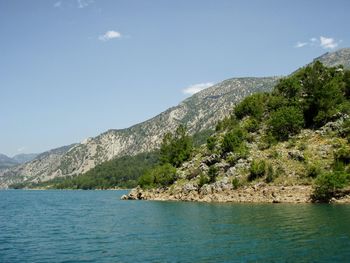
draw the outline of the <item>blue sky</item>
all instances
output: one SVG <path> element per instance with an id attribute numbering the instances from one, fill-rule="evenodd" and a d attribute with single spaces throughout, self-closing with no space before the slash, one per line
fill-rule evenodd
<path id="1" fill-rule="evenodd" d="M 152 117 L 168 108 L 177 104 L 192 93 L 204 87 L 231 77 L 286 75 L 323 53 L 350 46 L 349 22 L 350 1 L 301 0 L 297 1 L 229 1 L 179 0 L 173 1 L 63 0 L 10 0 L 0 0 L 0 131 L 0 152 L 10 155 L 26 152 L 40 152 L 79 141 L 110 129 L 125 128 Z"/>

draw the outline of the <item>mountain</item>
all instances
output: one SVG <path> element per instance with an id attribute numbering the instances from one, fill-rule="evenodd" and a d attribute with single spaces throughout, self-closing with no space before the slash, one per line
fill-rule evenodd
<path id="1" fill-rule="evenodd" d="M 185 100 L 175 107 L 171 108 L 149 120 L 126 129 L 116 130 L 110 130 L 93 138 L 89 138 L 80 143 L 67 148 L 62 152 L 46 153 L 45 159 L 39 156 L 30 162 L 8 170 L 0 174 L 0 187 L 7 187 L 9 184 L 23 182 L 34 182 L 45 181 L 57 177 L 78 174 L 88 171 L 98 164 L 114 158 L 125 155 L 134 155 L 138 153 L 149 151 L 159 146 L 163 135 L 167 132 L 175 130 L 179 124 L 185 124 L 188 128 L 191 134 L 208 129 L 213 129 L 218 120 L 229 114 L 234 104 L 238 102 L 243 98 L 253 93 L 261 91 L 268 91 L 272 89 L 279 77 L 267 77 L 265 78 L 239 78 L 229 79 L 224 81 L 198 93 Z"/>
<path id="2" fill-rule="evenodd" d="M 4 170 L 0 171 L 0 188 L 6 188 L 10 185 L 15 183 L 19 183 L 27 181 L 32 173 L 35 173 L 38 178 L 43 174 L 50 174 L 58 168 L 60 164 L 60 159 L 66 152 L 76 145 L 74 144 L 65 146 L 54 149 L 40 154 L 35 157 L 32 161 Z M 40 179 L 37 179 L 36 182 L 40 180 Z M 52 178 L 55 176 L 54 174 Z"/>
<path id="3" fill-rule="evenodd" d="M 5 169 L 16 165 L 19 163 L 15 160 L 14 160 L 11 158 L 3 154 L 0 154 L 0 169 Z"/>
<path id="4" fill-rule="evenodd" d="M 33 160 L 38 154 L 20 154 L 16 155 L 13 157 L 12 158 L 7 156 L 3 154 L 0 154 L 0 169 L 4 169 L 16 166 L 17 165 L 25 163 Z"/>
<path id="5" fill-rule="evenodd" d="M 18 163 L 18 164 L 22 164 L 33 160 L 34 159 L 39 155 L 35 153 L 30 153 L 28 154 L 19 154 L 12 157 L 12 159 Z"/>
<path id="6" fill-rule="evenodd" d="M 191 140 L 183 134 L 162 143 L 160 155 L 162 162 L 146 172 L 138 179 L 139 186 L 121 199 L 176 200 L 210 202 L 269 202 L 273 203 L 328 202 L 350 203 L 350 92 L 350 70 L 324 66 L 318 61 L 301 69 L 279 82 L 271 93 L 258 93 L 251 95 L 235 106 L 231 118 L 226 118 L 218 123 L 216 131 L 207 139 L 207 143 L 193 149 L 189 148 L 185 142 Z M 101 177 L 93 177 L 95 182 Z"/>
<path id="7" fill-rule="evenodd" d="M 87 171 L 99 164 L 105 161 L 124 155 L 134 155 L 138 153 L 149 151 L 159 146 L 163 135 L 167 132 L 175 130 L 179 124 L 185 124 L 189 130 L 191 134 L 209 129 L 213 129 L 217 121 L 230 114 L 233 105 L 239 102 L 245 97 L 253 93 L 261 91 L 271 91 L 280 77 L 271 77 L 253 78 L 234 78 L 226 80 L 202 91 L 188 98 L 175 107 L 171 108 L 149 120 L 126 129 L 116 130 L 110 130 L 93 138 L 89 138 L 80 143 L 74 145 L 66 146 L 60 150 L 47 152 L 44 157 L 39 155 L 31 162 L 0 172 L 0 187 L 7 187 L 12 183 L 45 181 L 57 177 L 79 174 Z M 328 66 L 339 64 L 343 64 L 348 68 L 350 61 L 350 49 L 342 49 L 332 53 L 326 53 L 318 59 L 322 61 Z"/>
<path id="8" fill-rule="evenodd" d="M 344 48 L 334 52 L 330 52 L 326 53 L 319 57 L 313 60 L 316 61 L 318 61 L 317 60 L 330 67 L 336 66 L 338 65 L 342 65 L 346 68 L 350 68 L 350 48 Z"/>

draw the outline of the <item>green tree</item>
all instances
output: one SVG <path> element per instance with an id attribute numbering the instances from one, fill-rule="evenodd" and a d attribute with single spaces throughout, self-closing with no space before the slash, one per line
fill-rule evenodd
<path id="1" fill-rule="evenodd" d="M 272 113 L 269 121 L 269 125 L 271 128 L 272 135 L 279 140 L 288 140 L 289 135 L 293 135 L 298 133 L 304 125 L 304 121 L 302 111 L 295 107 L 283 107 Z"/>
<path id="2" fill-rule="evenodd" d="M 209 151 L 213 151 L 215 148 L 217 142 L 217 138 L 214 136 L 210 136 L 207 140 L 207 148 Z"/>
<path id="3" fill-rule="evenodd" d="M 315 184 L 314 192 L 312 197 L 314 201 L 325 202 L 329 202 L 331 198 L 335 196 L 339 190 L 343 188 L 348 184 L 349 180 L 349 174 L 346 173 L 342 171 L 334 171 L 336 172 L 326 173 L 321 175 L 317 177 Z"/>
<path id="4" fill-rule="evenodd" d="M 186 128 L 182 125 L 180 125 L 175 132 L 175 134 L 169 133 L 165 134 L 160 150 L 160 159 L 163 164 L 168 163 L 178 168 L 184 161 L 188 160 L 191 155 L 193 148 L 193 144 L 192 139 L 187 133 Z"/>
<path id="5" fill-rule="evenodd" d="M 250 168 L 250 173 L 247 180 L 252 181 L 256 179 L 264 176 L 266 172 L 266 162 L 263 160 L 253 160 L 253 161 Z"/>
<path id="6" fill-rule="evenodd" d="M 239 119 L 241 119 L 247 116 L 249 116 L 253 117 L 257 119 L 261 119 L 263 115 L 264 112 L 266 99 L 267 95 L 262 93 L 256 93 L 247 97 L 237 105 L 235 106 L 234 111 L 235 116 Z"/>
<path id="7" fill-rule="evenodd" d="M 168 186 L 172 184 L 176 179 L 176 168 L 171 165 L 171 164 L 167 163 L 165 164 L 156 166 L 153 168 L 149 170 L 143 175 L 139 178 L 138 182 L 141 187 L 144 188 L 153 187 Z"/>
<path id="8" fill-rule="evenodd" d="M 291 77 L 281 79 L 275 88 L 278 92 L 280 94 L 285 98 L 290 99 L 292 99 L 298 96 L 300 96 L 301 88 L 300 82 L 298 80 L 295 76 L 291 76 Z"/>
<path id="9" fill-rule="evenodd" d="M 226 136 L 224 136 L 221 148 L 223 153 L 234 152 L 234 151 L 239 149 L 241 145 L 245 138 L 245 135 L 244 130 L 238 127 L 236 127 L 236 128 L 229 132 L 224 135 Z"/>
<path id="10" fill-rule="evenodd" d="M 302 86 L 302 91 L 301 104 L 303 108 L 304 117 L 306 126 L 311 127 L 313 126 L 318 127 L 330 120 L 330 119 L 337 111 L 338 106 L 343 102 L 344 98 L 343 94 L 344 78 L 342 71 L 337 68 L 326 68 L 321 62 L 317 61 L 312 65 L 307 67 L 296 74 Z"/>
<path id="11" fill-rule="evenodd" d="M 215 166 L 213 165 L 209 167 L 208 173 L 209 179 L 209 183 L 213 183 L 217 180 L 216 179 L 218 172 L 218 168 Z"/>
<path id="12" fill-rule="evenodd" d="M 344 73 L 344 92 L 347 99 L 350 99 L 350 70 L 346 70 Z"/>

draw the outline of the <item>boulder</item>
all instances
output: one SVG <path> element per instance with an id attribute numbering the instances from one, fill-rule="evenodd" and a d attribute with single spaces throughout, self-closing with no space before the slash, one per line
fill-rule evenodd
<path id="1" fill-rule="evenodd" d="M 212 190 L 214 193 L 221 192 L 223 191 L 232 189 L 232 185 L 228 177 L 224 177 L 219 181 L 215 182 L 212 186 Z"/>
<path id="2" fill-rule="evenodd" d="M 192 183 L 188 183 L 184 185 L 183 184 L 182 191 L 183 193 L 187 194 L 193 191 L 197 191 L 198 190 L 198 186 L 196 184 Z"/>
<path id="3" fill-rule="evenodd" d="M 207 184 L 204 184 L 200 189 L 199 191 L 201 195 L 207 195 L 212 194 L 213 190 L 211 185 Z"/>

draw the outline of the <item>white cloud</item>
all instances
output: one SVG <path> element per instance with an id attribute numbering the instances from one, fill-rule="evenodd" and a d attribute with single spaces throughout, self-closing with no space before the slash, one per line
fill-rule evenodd
<path id="1" fill-rule="evenodd" d="M 333 49 L 337 47 L 338 45 L 338 43 L 334 40 L 336 39 L 331 38 L 323 37 L 325 36 L 320 36 L 320 46 L 325 49 Z"/>
<path id="2" fill-rule="evenodd" d="M 214 85 L 214 83 L 210 82 L 206 83 L 202 83 L 191 85 L 186 88 L 182 90 L 183 93 L 187 95 L 192 95 L 196 93 L 209 87 Z"/>
<path id="3" fill-rule="evenodd" d="M 94 0 L 77 0 L 78 8 L 84 8 L 88 6 L 93 3 L 94 3 Z"/>
<path id="4" fill-rule="evenodd" d="M 309 44 L 306 42 L 300 42 L 298 41 L 295 46 L 295 48 L 301 48 Z"/>
<path id="5" fill-rule="evenodd" d="M 109 30 L 111 31 L 108 31 L 104 34 L 99 36 L 98 39 L 102 41 L 106 41 L 116 38 L 120 38 L 122 37 L 121 33 L 118 32 L 113 30 Z"/>
<path id="6" fill-rule="evenodd" d="M 62 3 L 61 1 L 57 1 L 59 2 L 55 2 L 53 6 L 56 8 L 57 8 L 61 7 Z"/>
<path id="7" fill-rule="evenodd" d="M 319 38 L 313 37 L 308 40 L 310 41 L 304 42 L 298 41 L 295 45 L 294 47 L 297 48 L 301 48 L 306 46 L 317 47 L 321 47 L 324 49 L 333 49 L 337 47 L 338 47 L 339 43 L 341 43 L 341 41 L 337 41 L 333 38 L 323 37 L 325 36 L 320 36 Z"/>

